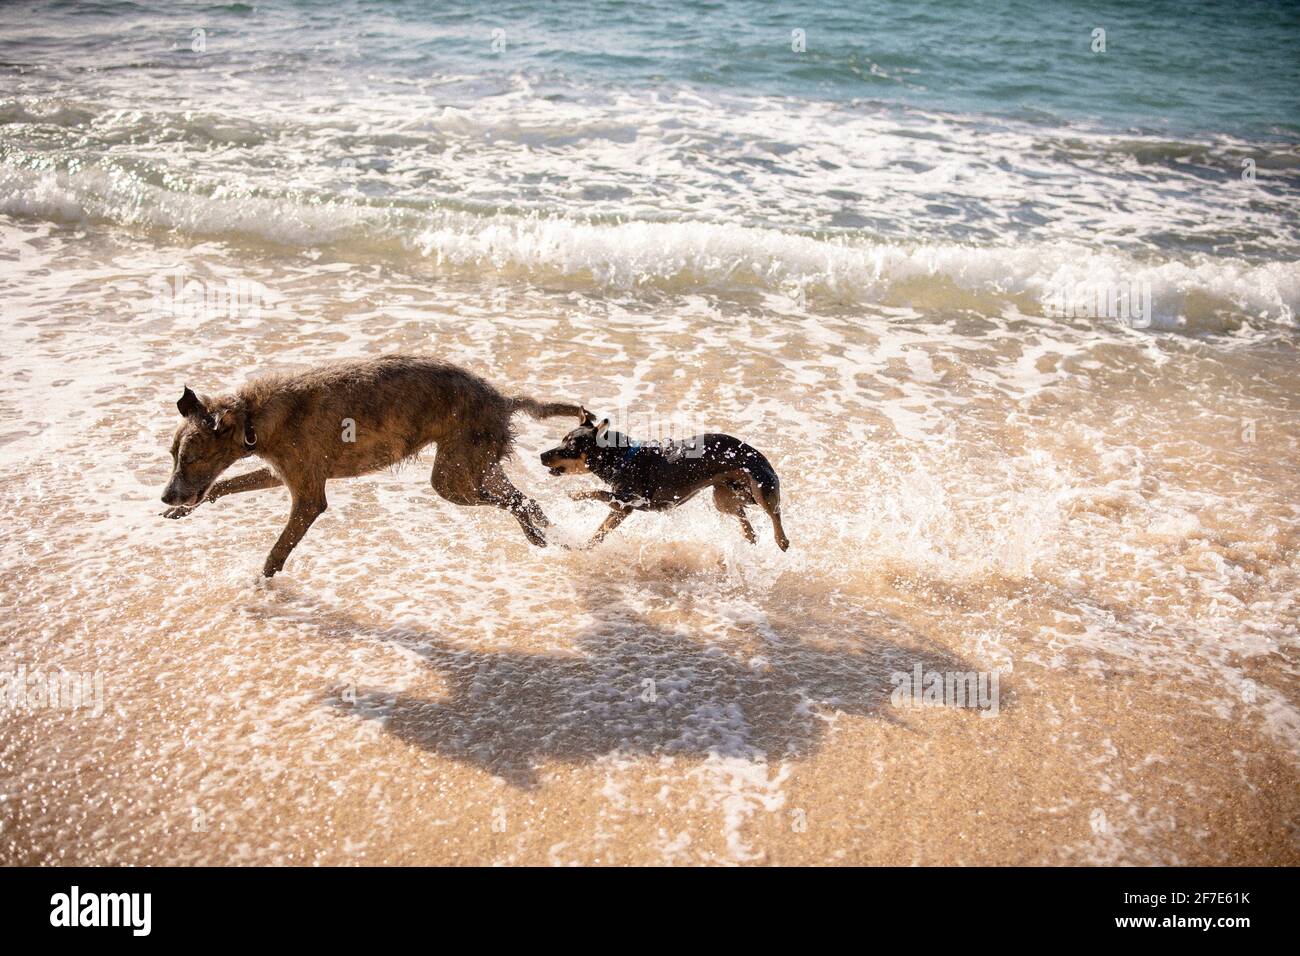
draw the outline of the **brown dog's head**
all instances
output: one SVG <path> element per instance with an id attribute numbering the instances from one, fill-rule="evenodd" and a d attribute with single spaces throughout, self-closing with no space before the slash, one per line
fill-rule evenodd
<path id="1" fill-rule="evenodd" d="M 256 435 L 244 408 L 236 401 L 213 402 L 211 408 L 186 386 L 177 407 L 184 420 L 174 434 L 171 450 L 174 466 L 170 479 L 162 495 L 162 501 L 168 505 L 192 507 L 200 503 L 217 477 L 236 461 L 251 454 L 256 443 Z"/>
<path id="2" fill-rule="evenodd" d="M 591 414 L 582 408 L 580 412 L 581 425 L 567 434 L 559 445 L 540 454 L 541 463 L 555 476 L 589 472 L 588 457 L 595 454 L 609 427 L 609 419 L 597 423 Z"/>

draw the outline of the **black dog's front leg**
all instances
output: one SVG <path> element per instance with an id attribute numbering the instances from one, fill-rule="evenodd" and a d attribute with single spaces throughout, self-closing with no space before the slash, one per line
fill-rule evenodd
<path id="1" fill-rule="evenodd" d="M 592 490 L 586 491 L 571 492 L 570 496 L 571 500 L 578 501 L 594 500 L 597 501 L 610 502 L 614 500 L 613 494 L 606 490 Z"/>
<path id="2" fill-rule="evenodd" d="M 645 500 L 641 497 L 621 488 L 614 491 L 598 490 L 575 492 L 569 496 L 574 500 L 589 500 L 602 501 L 609 504 L 611 512 L 585 547 L 590 548 L 600 543 L 606 535 L 616 528 Z"/>
<path id="3" fill-rule="evenodd" d="M 605 536 L 621 524 L 631 512 L 631 509 L 624 509 L 612 504 L 613 509 L 593 536 L 587 547 L 593 547 L 601 542 Z"/>

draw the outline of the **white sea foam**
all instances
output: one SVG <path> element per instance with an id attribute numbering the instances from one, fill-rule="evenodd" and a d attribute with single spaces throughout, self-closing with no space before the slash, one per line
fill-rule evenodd
<path id="1" fill-rule="evenodd" d="M 477 276 L 496 273 L 508 278 L 602 290 L 756 290 L 841 304 L 888 303 L 975 308 L 1000 301 L 1043 312 L 1060 289 L 1149 286 L 1156 329 L 1220 330 L 1258 319 L 1292 328 L 1300 301 L 1300 261 L 1252 264 L 1242 260 L 1194 256 L 1185 261 L 1158 261 L 1066 243 L 1003 247 L 938 244 L 874 243 L 787 233 L 769 228 L 701 222 L 594 222 L 542 216 L 483 215 L 434 209 L 420 213 L 344 203 L 319 205 L 254 197 L 211 197 L 175 192 L 99 171 L 69 173 L 0 167 L 0 212 L 68 222 L 105 221 L 202 237 L 261 240 L 296 249 L 331 246 L 375 253 L 405 251 L 440 268 Z"/>

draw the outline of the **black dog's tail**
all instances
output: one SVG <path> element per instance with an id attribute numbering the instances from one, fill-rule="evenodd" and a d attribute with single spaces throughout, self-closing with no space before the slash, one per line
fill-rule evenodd
<path id="1" fill-rule="evenodd" d="M 582 407 L 576 404 L 557 402 L 539 402 L 527 396 L 519 396 L 510 399 L 511 410 L 512 414 L 521 411 L 535 418 L 540 419 L 552 417 L 571 416 L 577 419 L 582 420 Z"/>

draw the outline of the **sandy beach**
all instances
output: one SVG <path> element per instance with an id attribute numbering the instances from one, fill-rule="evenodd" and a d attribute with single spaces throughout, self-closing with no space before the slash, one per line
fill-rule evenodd
<path id="1" fill-rule="evenodd" d="M 8 85 L 0 96 L 0 833 L 0 864 L 876 865 L 1300 863 L 1300 696 L 1296 652 L 1300 573 L 1300 244 L 1294 108 L 1271 133 L 1255 114 L 1169 129 L 1080 119 L 1062 92 L 1048 120 L 886 85 L 867 99 L 816 75 L 772 93 L 766 74 L 645 80 L 638 66 L 545 59 L 549 13 L 509 28 L 516 59 L 467 70 L 490 25 L 443 16 L 380 52 L 352 43 L 348 19 L 302 4 L 209 22 L 205 54 L 191 50 L 192 11 L 97 13 L 75 44 L 56 17 L 0 29 Z M 517 393 L 583 403 L 641 439 L 725 430 L 761 449 L 781 475 L 788 553 L 761 526 L 756 546 L 703 497 L 667 514 L 636 514 L 597 549 L 580 550 L 606 510 L 568 497 L 595 479 L 551 476 L 537 458 L 572 425 L 523 419 L 507 472 L 551 517 L 552 547 L 531 548 L 507 514 L 444 502 L 429 486 L 433 449 L 400 467 L 329 485 L 329 507 L 275 579 L 259 572 L 289 508 L 283 489 L 228 497 L 173 522 L 159 516 L 181 388 L 216 394 L 260 373 L 388 353 L 436 355 Z M 404 37 L 402 4 L 370 23 L 379 36 Z M 1258 157 L 1258 182 L 1241 179 L 1241 157 Z"/>

